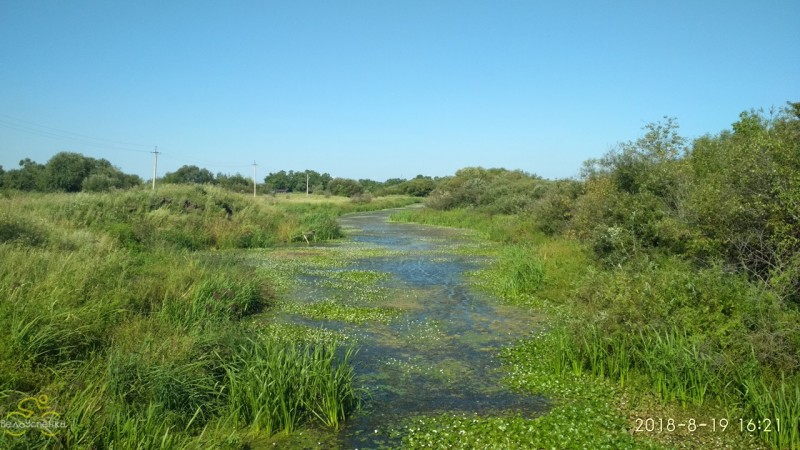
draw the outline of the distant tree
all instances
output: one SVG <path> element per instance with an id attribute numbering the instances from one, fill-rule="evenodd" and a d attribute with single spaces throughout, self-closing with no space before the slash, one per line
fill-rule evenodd
<path id="1" fill-rule="evenodd" d="M 44 166 L 31 160 L 30 158 L 25 158 L 19 162 L 20 168 L 6 171 L 3 176 L 3 186 L 6 188 L 28 191 L 43 190 L 43 178 Z"/>
<path id="2" fill-rule="evenodd" d="M 45 165 L 39 164 L 28 158 L 20 161 L 20 169 L 7 171 L 0 173 L 0 185 L 7 188 L 31 191 L 63 192 L 94 191 L 101 191 L 111 189 L 126 189 L 137 185 L 142 182 L 140 177 L 124 173 L 105 159 L 97 159 L 70 152 L 60 152 L 52 157 Z"/>
<path id="3" fill-rule="evenodd" d="M 328 185 L 328 190 L 334 195 L 350 197 L 364 192 L 364 188 L 357 180 L 342 178 L 333 178 Z"/>
<path id="4" fill-rule="evenodd" d="M 253 180 L 240 174 L 229 175 L 218 173 L 215 179 L 215 183 L 219 186 L 234 192 L 244 193 L 248 193 L 252 192 L 253 186 Z"/>
<path id="5" fill-rule="evenodd" d="M 305 192 L 307 187 L 307 175 L 308 177 L 308 188 L 313 192 L 320 193 L 325 190 L 332 178 L 328 173 L 321 174 L 313 170 L 297 171 L 288 171 L 282 170 L 278 172 L 271 173 L 265 177 L 264 181 L 268 190 L 286 190 L 290 192 Z M 316 187 L 318 189 L 310 189 L 312 187 Z"/>
<path id="6" fill-rule="evenodd" d="M 44 181 L 47 190 L 52 191 L 77 192 L 81 190 L 83 181 L 90 175 L 95 167 L 98 166 L 98 162 L 92 158 L 89 158 L 77 153 L 69 152 L 60 152 L 52 157 L 46 164 L 44 170 Z"/>
<path id="7" fill-rule="evenodd" d="M 401 184 L 402 192 L 409 195 L 420 197 L 424 197 L 430 194 L 435 188 L 436 184 L 431 177 L 427 177 L 420 175 Z"/>
<path id="8" fill-rule="evenodd" d="M 142 183 L 141 178 L 136 175 L 125 174 L 118 169 L 112 166 L 106 160 L 99 160 L 100 164 L 94 168 L 92 173 L 82 181 L 81 187 L 81 191 L 94 192 L 106 191 L 114 189 L 127 189 L 138 185 Z"/>
<path id="9" fill-rule="evenodd" d="M 544 184 L 540 177 L 517 170 L 512 171 L 500 168 L 487 169 L 480 167 L 469 167 L 457 171 L 455 176 L 436 182 L 436 189 L 429 194 L 427 205 L 437 209 L 448 209 L 462 207 L 478 208 L 490 213 L 511 214 L 529 210 L 534 202 L 544 194 Z"/>
<path id="10" fill-rule="evenodd" d="M 322 173 L 315 177 L 312 176 L 312 185 L 316 183 L 321 186 L 320 193 L 328 189 L 329 184 L 333 178 L 330 174 L 326 173 Z"/>
<path id="11" fill-rule="evenodd" d="M 286 190 L 290 189 L 291 180 L 285 170 L 281 170 L 281 171 L 269 174 L 264 178 L 264 182 L 267 186 L 267 190 Z"/>
<path id="12" fill-rule="evenodd" d="M 406 181 L 406 179 L 402 178 L 391 178 L 386 180 L 383 184 L 384 187 L 389 187 L 391 186 L 400 184 Z"/>
<path id="13" fill-rule="evenodd" d="M 168 173 L 164 176 L 163 181 L 169 183 L 194 183 L 199 184 L 214 183 L 214 177 L 213 173 L 206 169 L 202 169 L 193 165 L 184 165 L 174 172 Z"/>
<path id="14" fill-rule="evenodd" d="M 379 189 L 383 187 L 383 183 L 374 180 L 368 179 L 359 179 L 357 183 L 361 184 L 365 191 L 371 192 L 375 192 Z"/>

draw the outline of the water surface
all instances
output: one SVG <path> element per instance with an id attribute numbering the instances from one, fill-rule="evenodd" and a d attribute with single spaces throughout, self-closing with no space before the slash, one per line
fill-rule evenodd
<path id="1" fill-rule="evenodd" d="M 343 270 L 373 270 L 390 274 L 380 285 L 389 293 L 379 306 L 390 306 L 402 310 L 398 317 L 387 323 L 368 322 L 361 324 L 291 318 L 286 319 L 341 330 L 355 336 L 360 351 L 354 361 L 360 384 L 369 391 L 363 410 L 350 419 L 339 437 L 342 448 L 371 448 L 399 445 L 398 441 L 389 438 L 389 430 L 400 428 L 404 418 L 422 414 L 464 413 L 484 416 L 514 414 L 533 416 L 547 408 L 544 399 L 512 391 L 503 386 L 501 365 L 496 356 L 500 348 L 537 331 L 539 326 L 535 316 L 523 309 L 500 305 L 497 300 L 470 287 L 464 274 L 488 262 L 469 251 L 478 244 L 463 231 L 446 228 L 388 222 L 391 210 L 344 216 L 340 221 L 349 236 L 345 241 L 330 247 L 331 251 L 346 250 L 357 255 Z M 315 301 L 327 295 L 342 299 L 347 299 L 347 292 L 323 292 L 308 278 L 292 295 L 299 301 Z"/>

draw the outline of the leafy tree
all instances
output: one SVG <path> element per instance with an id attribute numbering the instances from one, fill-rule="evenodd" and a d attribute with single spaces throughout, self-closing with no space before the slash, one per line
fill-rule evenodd
<path id="1" fill-rule="evenodd" d="M 476 208 L 491 213 L 511 214 L 529 210 L 533 204 L 544 192 L 546 183 L 537 176 L 517 170 L 513 171 L 500 168 L 486 169 L 479 167 L 472 167 L 462 169 L 456 172 L 455 176 L 440 181 L 435 189 L 430 193 L 427 205 L 437 209 L 449 209 L 461 207 L 467 207 Z"/>
<path id="2" fill-rule="evenodd" d="M 358 179 L 358 183 L 362 185 L 367 192 L 374 192 L 383 187 L 383 183 L 374 180 L 368 179 Z"/>
<path id="3" fill-rule="evenodd" d="M 643 136 L 635 141 L 623 144 L 600 159 L 587 162 L 584 172 L 586 178 L 585 193 L 574 201 L 570 226 L 576 235 L 590 242 L 598 255 L 615 265 L 643 254 L 664 253 L 686 256 L 706 264 L 721 261 L 744 272 L 752 279 L 760 282 L 782 297 L 800 302 L 800 107 L 791 103 L 778 114 L 767 117 L 760 111 L 743 112 L 729 130 L 696 139 L 689 147 L 677 133 L 674 120 L 648 125 Z"/>
<path id="4" fill-rule="evenodd" d="M 330 175 L 326 173 L 321 174 L 313 170 L 299 171 L 282 171 L 271 173 L 265 177 L 264 181 L 269 191 L 276 190 L 286 190 L 290 192 L 306 192 L 307 180 L 306 176 L 308 176 L 308 182 L 309 190 L 316 193 L 321 193 L 326 189 L 328 184 L 333 179 Z M 310 188 L 315 186 L 315 190 Z"/>
<path id="5" fill-rule="evenodd" d="M 291 181 L 286 171 L 282 170 L 281 171 L 269 174 L 264 178 L 264 182 L 267 186 L 269 190 L 288 190 L 290 186 Z"/>
<path id="6" fill-rule="evenodd" d="M 424 197 L 430 194 L 435 188 L 436 184 L 432 178 L 419 175 L 413 179 L 409 180 L 398 185 L 404 194 L 420 197 Z"/>
<path id="7" fill-rule="evenodd" d="M 328 190 L 334 195 L 350 197 L 364 192 L 364 188 L 357 180 L 342 178 L 333 178 L 328 185 Z"/>
<path id="8" fill-rule="evenodd" d="M 3 176 L 3 186 L 7 188 L 28 191 L 43 190 L 44 178 L 43 174 L 44 170 L 44 166 L 31 160 L 30 158 L 25 158 L 19 162 L 20 168 L 6 171 Z"/>
<path id="9" fill-rule="evenodd" d="M 192 183 L 199 184 L 214 183 L 214 177 L 213 173 L 206 169 L 202 169 L 193 165 L 184 165 L 174 172 L 168 173 L 163 177 L 163 181 L 169 183 L 186 183 L 188 184 Z"/>
<path id="10" fill-rule="evenodd" d="M 215 183 L 219 186 L 234 192 L 243 193 L 248 193 L 252 192 L 253 186 L 253 180 L 242 175 L 241 174 L 229 175 L 218 173 L 215 178 Z"/>
<path id="11" fill-rule="evenodd" d="M 70 152 L 60 152 L 52 157 L 45 165 L 39 164 L 27 158 L 20 162 L 20 169 L 5 172 L 2 176 L 2 185 L 11 189 L 46 191 L 77 192 L 82 190 L 89 191 L 98 191 L 112 189 L 123 189 L 132 187 L 141 183 L 141 179 L 135 175 L 125 174 L 105 159 L 97 159 Z"/>
<path id="12" fill-rule="evenodd" d="M 767 283 L 783 295 L 800 300 L 800 205 L 800 116 L 793 103 L 777 116 L 767 119 L 759 112 L 751 111 L 742 113 L 730 131 L 698 139 L 688 159 L 695 181 L 686 206 L 689 222 L 702 233 L 702 247 L 706 254 L 720 256 L 743 269 L 752 277 Z"/>
<path id="13" fill-rule="evenodd" d="M 643 136 L 634 141 L 622 143 L 599 159 L 587 161 L 584 165 L 583 175 L 586 180 L 586 195 L 576 201 L 576 207 L 572 222 L 573 228 L 577 235 L 590 241 L 598 255 L 615 265 L 648 249 L 659 248 L 674 252 L 684 252 L 693 232 L 683 216 L 685 212 L 683 205 L 691 183 L 685 159 L 688 149 L 685 139 L 678 134 L 678 126 L 674 118 L 665 118 L 664 122 L 645 125 Z"/>
<path id="14" fill-rule="evenodd" d="M 141 178 L 135 175 L 124 174 L 116 168 L 110 167 L 111 168 L 97 170 L 82 181 L 81 190 L 91 192 L 106 191 L 114 189 L 127 189 L 138 185 L 142 183 Z"/>
<path id="15" fill-rule="evenodd" d="M 89 158 L 77 153 L 69 152 L 60 152 L 52 157 L 46 164 L 44 170 L 44 181 L 47 190 L 52 191 L 77 192 L 81 190 L 83 181 L 91 174 L 93 170 L 99 163 L 92 158 Z"/>

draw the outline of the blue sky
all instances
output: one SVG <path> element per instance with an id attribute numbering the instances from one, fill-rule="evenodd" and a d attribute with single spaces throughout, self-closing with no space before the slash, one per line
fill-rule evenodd
<path id="1" fill-rule="evenodd" d="M 466 166 L 517 168 L 551 178 L 576 176 L 584 159 L 600 156 L 619 142 L 637 138 L 644 125 L 667 116 L 677 117 L 683 136 L 694 137 L 727 129 L 743 110 L 783 106 L 787 100 L 800 101 L 800 1 L 787 1 L 437 1 L 433 0 L 305 1 L 64 1 L 2 0 L 0 12 L 0 166 L 13 169 L 24 156 L 43 163 L 58 151 L 72 151 L 107 159 L 127 172 L 151 177 L 153 146 L 159 146 L 159 174 L 191 163 L 217 172 L 250 174 L 255 159 L 261 179 L 268 171 L 313 169 L 340 177 L 381 179 L 422 175 L 444 176 Z"/>

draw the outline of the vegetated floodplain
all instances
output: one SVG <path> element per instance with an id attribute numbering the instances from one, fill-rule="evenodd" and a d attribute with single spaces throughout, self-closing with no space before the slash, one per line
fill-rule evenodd
<path id="1" fill-rule="evenodd" d="M 516 170 L 465 168 L 450 177 L 382 187 L 387 192 L 424 192 L 426 207 L 348 215 L 341 214 L 409 205 L 417 200 L 402 196 L 375 198 L 354 180 L 329 180 L 352 199 L 282 193 L 254 198 L 207 185 L 75 194 L 2 192 L 0 218 L 0 411 L 2 448 L 683 448 L 800 449 L 800 442 L 800 104 L 792 103 L 775 115 L 745 111 L 730 129 L 689 142 L 678 134 L 674 119 L 646 126 L 643 136 L 583 165 L 581 180 L 548 180 Z M 68 189 L 35 177 L 60 173 L 29 162 L 1 176 L 5 187 L 95 191 L 137 184 L 98 177 Z M 80 155 L 63 154 L 47 163 L 77 161 Z M 248 188 L 247 180 L 239 176 L 236 189 Z"/>
<path id="2" fill-rule="evenodd" d="M 311 204 L 295 200 L 287 204 L 264 196 L 256 199 L 211 186 L 166 185 L 155 191 L 136 189 L 108 193 L 50 194 L 6 192 L 0 200 L 0 373 L 0 447 L 12 449 L 55 448 L 242 448 L 264 439 L 312 425 L 336 430 L 358 406 L 360 397 L 351 362 L 355 348 L 337 332 L 252 321 L 261 312 L 273 309 L 283 288 L 266 270 L 247 263 L 247 253 L 232 250 L 291 244 L 305 246 L 301 233 L 314 229 L 318 242 L 343 236 L 336 217 L 344 212 L 400 206 L 417 201 L 408 197 L 377 198 L 366 204 L 340 200 Z"/>
<path id="3" fill-rule="evenodd" d="M 473 274 L 474 283 L 513 304 L 528 305 L 552 318 L 547 331 L 503 351 L 511 383 L 523 390 L 557 397 L 552 414 L 565 404 L 593 410 L 591 417 L 616 417 L 600 426 L 650 438 L 653 443 L 680 448 L 800 448 L 800 258 L 797 220 L 800 202 L 800 105 L 794 102 L 779 115 L 767 118 L 755 111 L 742 113 L 732 130 L 688 142 L 678 135 L 674 119 L 646 126 L 644 136 L 585 164 L 583 180 L 552 181 L 501 169 L 467 168 L 439 184 L 426 201 L 429 208 L 405 211 L 393 217 L 401 220 L 473 229 L 503 245 L 492 268 Z M 591 444 L 555 439 L 552 446 L 625 448 L 634 445 L 594 428 Z M 411 424 L 425 436 L 415 436 L 415 445 L 446 445 L 447 441 L 427 425 Z M 469 423 L 490 433 L 480 419 L 457 417 L 438 420 L 470 434 Z M 578 426 L 576 433 L 592 428 L 592 419 L 578 415 L 557 429 Z M 590 408 L 602 403 L 608 415 Z"/>

